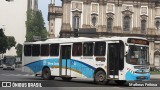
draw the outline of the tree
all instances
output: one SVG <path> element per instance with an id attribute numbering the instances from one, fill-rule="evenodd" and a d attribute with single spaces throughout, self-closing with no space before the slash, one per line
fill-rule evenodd
<path id="1" fill-rule="evenodd" d="M 0 54 L 1 54 L 5 53 L 8 47 L 8 46 L 7 35 L 6 37 L 3 31 L 3 29 L 0 29 Z"/>
<path id="2" fill-rule="evenodd" d="M 15 46 L 16 42 L 14 37 L 12 36 L 6 36 L 3 31 L 3 29 L 0 29 L 0 54 L 1 54 L 5 53 L 7 49 L 10 50 L 11 48 Z"/>
<path id="3" fill-rule="evenodd" d="M 6 49 L 10 50 L 13 46 L 14 48 L 16 44 L 15 38 L 13 36 L 9 36 L 7 37 L 8 43 L 8 48 Z"/>
<path id="4" fill-rule="evenodd" d="M 26 35 L 26 41 L 29 42 L 34 41 L 33 36 L 40 36 L 42 38 L 47 38 L 47 31 L 44 25 L 45 24 L 43 19 L 41 11 L 28 10 L 27 13 L 27 17 L 26 26 L 27 30 Z"/>
<path id="5" fill-rule="evenodd" d="M 22 44 L 18 43 L 15 48 L 16 50 L 17 55 L 18 57 L 22 57 Z"/>

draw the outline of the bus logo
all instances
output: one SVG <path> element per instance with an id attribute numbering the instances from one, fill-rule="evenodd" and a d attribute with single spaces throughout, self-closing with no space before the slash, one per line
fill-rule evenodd
<path id="1" fill-rule="evenodd" d="M 2 87 L 11 87 L 11 82 L 2 82 Z"/>

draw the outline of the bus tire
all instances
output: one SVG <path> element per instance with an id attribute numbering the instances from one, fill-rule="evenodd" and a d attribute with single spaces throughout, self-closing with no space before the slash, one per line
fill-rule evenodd
<path id="1" fill-rule="evenodd" d="M 104 71 L 100 70 L 101 71 L 97 71 L 94 76 L 94 82 L 98 84 L 103 85 L 107 83 L 106 75 Z"/>
<path id="2" fill-rule="evenodd" d="M 115 82 L 119 85 L 123 85 L 127 82 L 124 80 L 115 80 Z"/>
<path id="3" fill-rule="evenodd" d="M 67 81 L 71 81 L 73 79 L 70 77 L 62 77 L 61 76 L 62 80 Z"/>
<path id="4" fill-rule="evenodd" d="M 55 78 L 52 76 L 51 77 L 51 73 L 49 68 L 44 68 L 42 71 L 42 78 L 45 80 L 50 80 Z"/>

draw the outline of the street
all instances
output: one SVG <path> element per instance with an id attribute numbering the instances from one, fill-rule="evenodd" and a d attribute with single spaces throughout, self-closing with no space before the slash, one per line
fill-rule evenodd
<path id="1" fill-rule="evenodd" d="M 130 89 L 139 89 L 143 90 L 144 89 L 144 90 L 148 89 L 149 90 L 151 87 L 142 87 L 144 88 L 139 87 L 129 87 L 129 84 L 133 83 L 134 84 L 139 83 L 137 84 L 144 83 L 148 83 L 160 85 L 160 80 L 153 79 L 149 81 L 140 81 L 132 82 L 128 82 L 124 85 L 117 85 L 117 84 L 113 82 L 115 81 L 110 81 L 109 84 L 105 85 L 98 85 L 92 82 L 93 81 L 89 79 L 85 80 L 87 79 L 73 79 L 72 81 L 68 82 L 64 81 L 60 78 L 55 78 L 55 80 L 48 80 L 50 81 L 43 80 L 39 77 L 35 77 L 33 74 L 29 74 L 27 73 L 21 72 L 21 69 L 20 68 L 13 70 L 3 70 L 4 69 L 0 68 L 0 81 L 18 81 L 22 83 L 23 82 L 42 82 L 42 86 L 48 86 L 50 87 L 46 87 L 44 88 L 51 89 L 56 88 L 56 90 L 57 90 L 61 89 L 66 90 L 78 89 L 77 90 L 84 88 L 88 90 L 92 89 L 93 90 L 98 90 L 96 89 L 102 90 L 106 90 L 106 88 L 110 90 L 119 89 L 125 89 L 123 90 Z M 158 90 L 159 87 L 152 87 L 153 88 Z M 16 88 L 11 88 L 16 90 L 18 89 Z M 41 87 L 40 89 L 42 89 Z"/>

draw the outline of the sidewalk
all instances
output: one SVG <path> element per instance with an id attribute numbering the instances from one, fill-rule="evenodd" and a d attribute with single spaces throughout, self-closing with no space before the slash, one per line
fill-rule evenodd
<path id="1" fill-rule="evenodd" d="M 160 74 L 151 74 L 150 78 L 153 79 L 155 79 L 160 80 Z"/>

